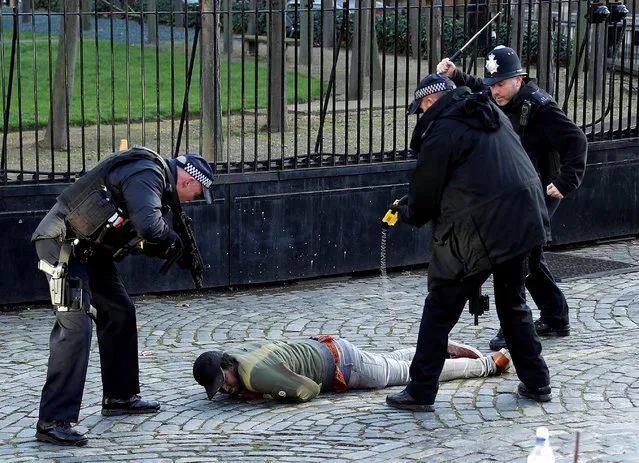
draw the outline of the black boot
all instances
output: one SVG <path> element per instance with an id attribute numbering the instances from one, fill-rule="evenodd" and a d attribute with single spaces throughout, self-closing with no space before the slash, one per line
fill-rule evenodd
<path id="1" fill-rule="evenodd" d="M 420 404 L 405 390 L 397 394 L 387 395 L 386 402 L 389 406 L 400 409 L 410 410 L 418 412 L 434 412 L 434 404 Z"/>
<path id="2" fill-rule="evenodd" d="M 567 323 L 563 325 L 553 326 L 539 319 L 534 322 L 535 329 L 538 336 L 558 336 L 562 337 L 570 335 L 570 324 Z"/>
<path id="3" fill-rule="evenodd" d="M 500 326 L 500 328 L 497 333 L 496 336 L 489 341 L 489 348 L 494 351 L 498 351 L 504 348 L 508 348 L 504 337 L 502 328 Z"/>
<path id="4" fill-rule="evenodd" d="M 547 402 L 552 400 L 551 388 L 549 385 L 536 389 L 530 389 L 521 381 L 518 386 L 518 394 L 523 397 L 526 397 L 538 402 Z"/>
<path id="5" fill-rule="evenodd" d="M 83 446 L 87 444 L 88 440 L 85 435 L 75 430 L 68 421 L 62 421 L 54 420 L 50 421 L 38 420 L 36 428 L 36 432 L 35 436 L 38 441 L 46 442 L 58 445 L 67 446 Z"/>
<path id="6" fill-rule="evenodd" d="M 109 416 L 128 414 L 137 414 L 154 413 L 160 410 L 160 404 L 156 401 L 148 401 L 142 400 L 140 396 L 134 395 L 126 399 L 119 399 L 103 398 L 102 405 L 102 415 Z"/>

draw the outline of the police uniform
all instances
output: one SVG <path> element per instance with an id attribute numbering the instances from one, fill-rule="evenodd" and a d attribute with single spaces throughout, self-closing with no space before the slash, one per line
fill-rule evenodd
<path id="1" fill-rule="evenodd" d="M 68 432 L 68 423 L 78 421 L 88 365 L 92 333 L 92 318 L 95 322 L 98 340 L 103 388 L 103 414 L 117 414 L 108 404 L 135 398 L 125 405 L 130 413 L 145 413 L 159 410 L 159 404 L 154 401 L 143 401 L 135 395 L 140 392 L 137 335 L 135 307 L 126 289 L 114 262 L 133 252 L 140 252 L 157 257 L 167 257 L 167 252 L 179 249 L 180 241 L 165 217 L 177 197 L 174 193 L 178 167 L 186 166 L 184 157 L 166 162 L 157 154 L 145 148 L 133 148 L 107 157 L 93 169 L 64 190 L 32 236 L 40 262 L 39 267 L 48 277 L 56 319 L 50 338 L 50 353 L 46 381 L 42 391 L 37 438 L 62 445 L 84 445 L 86 438 L 80 439 L 78 433 Z M 66 423 L 67 428 L 56 435 L 56 425 Z M 41 428 L 42 423 L 54 423 L 48 428 Z M 137 243 L 144 243 L 141 250 Z"/>
<path id="2" fill-rule="evenodd" d="M 527 390 L 543 391 L 546 399 L 550 393 L 548 369 L 541 354 L 541 344 L 535 332 L 531 312 L 525 301 L 524 283 L 529 253 L 549 239 L 548 219 L 539 179 L 508 119 L 489 98 L 481 94 L 472 94 L 467 87 L 450 90 L 439 97 L 418 121 L 411 140 L 411 149 L 419 153 L 416 166 L 411 175 L 407 204 L 390 207 L 399 212 L 399 221 L 418 226 L 432 220 L 433 255 L 429 264 L 428 279 L 429 293 L 425 301 L 415 356 L 410 369 L 411 381 L 403 393 L 387 396 L 387 403 L 394 407 L 420 411 L 431 411 L 437 392 L 439 375 L 443 366 L 448 335 L 458 320 L 466 303 L 492 272 L 494 279 L 496 310 L 510 344 L 510 352 L 518 375 Z M 428 80 L 436 84 L 446 77 L 431 75 L 421 82 L 415 93 L 417 103 L 426 95 L 444 90 L 434 86 L 430 91 Z"/>
<path id="3" fill-rule="evenodd" d="M 582 130 L 564 114 L 550 95 L 538 87 L 535 79 L 523 77 L 523 85 L 508 104 L 499 107 L 507 115 L 540 177 L 544 191 L 551 182 L 564 197 L 579 187 L 585 172 L 587 156 L 587 140 Z M 569 316 L 569 309 L 564 295 L 558 287 L 542 253 L 539 265 L 534 266 L 526 282 L 526 286 L 540 311 L 540 319 L 536 323 L 538 331 L 542 334 L 547 334 L 564 336 L 570 333 Z M 466 85 L 474 91 L 490 94 L 489 86 L 505 79 L 525 74 L 514 50 L 500 45 L 489 53 L 486 60 L 485 78 L 474 77 L 455 69 L 451 78 L 457 85 Z M 544 194 L 546 204 L 550 218 L 554 214 L 561 200 Z M 491 343 L 491 348 L 495 350 L 505 346 L 501 332 Z"/>

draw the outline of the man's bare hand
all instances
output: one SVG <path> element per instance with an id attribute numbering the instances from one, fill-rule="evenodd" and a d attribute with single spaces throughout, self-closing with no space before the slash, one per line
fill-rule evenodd
<path id="1" fill-rule="evenodd" d="M 565 198 L 564 197 L 555 186 L 552 183 L 547 186 L 546 191 L 547 195 L 556 198 L 561 199 Z"/>
<path id="2" fill-rule="evenodd" d="M 445 75 L 445 76 L 450 78 L 456 68 L 455 64 L 448 58 L 445 58 L 438 64 L 436 69 L 438 74 Z"/>

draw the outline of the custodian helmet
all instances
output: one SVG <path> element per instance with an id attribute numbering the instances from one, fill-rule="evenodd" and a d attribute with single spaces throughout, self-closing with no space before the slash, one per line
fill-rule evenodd
<path id="1" fill-rule="evenodd" d="M 484 78 L 484 83 L 489 86 L 509 78 L 527 74 L 523 69 L 519 58 L 516 53 L 512 48 L 501 45 L 490 51 L 486 58 Z"/>

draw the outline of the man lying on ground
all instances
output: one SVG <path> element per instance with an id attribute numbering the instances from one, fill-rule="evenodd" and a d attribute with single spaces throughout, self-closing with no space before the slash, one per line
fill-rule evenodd
<path id="1" fill-rule="evenodd" d="M 415 348 L 402 349 L 386 353 L 375 353 L 362 350 L 346 340 L 323 335 L 300 341 L 250 341 L 233 346 L 225 352 L 209 351 L 200 355 L 194 363 L 193 374 L 197 382 L 205 388 L 209 400 L 219 391 L 240 398 L 250 399 L 263 398 L 266 394 L 279 401 L 306 402 L 317 396 L 321 391 L 342 392 L 350 389 L 383 388 L 389 386 L 406 385 L 409 381 L 409 369 Z M 499 375 L 510 368 L 510 354 L 505 348 L 491 356 L 483 356 L 477 349 L 449 340 L 447 357 L 439 381 Z"/>

